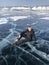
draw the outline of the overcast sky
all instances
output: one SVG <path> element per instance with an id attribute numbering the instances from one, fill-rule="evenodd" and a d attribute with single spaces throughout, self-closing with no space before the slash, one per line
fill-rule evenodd
<path id="1" fill-rule="evenodd" d="M 43 5 L 49 5 L 49 0 L 0 0 L 0 6 L 35 6 L 40 5 L 38 6 Z"/>

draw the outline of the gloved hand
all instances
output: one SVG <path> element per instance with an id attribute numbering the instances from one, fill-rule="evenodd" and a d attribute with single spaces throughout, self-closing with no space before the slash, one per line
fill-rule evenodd
<path id="1" fill-rule="evenodd" d="M 34 46 L 36 46 L 38 44 L 38 40 L 36 40 L 33 45 Z"/>
<path id="2" fill-rule="evenodd" d="M 35 44 L 38 44 L 38 40 L 37 41 L 36 39 Z"/>

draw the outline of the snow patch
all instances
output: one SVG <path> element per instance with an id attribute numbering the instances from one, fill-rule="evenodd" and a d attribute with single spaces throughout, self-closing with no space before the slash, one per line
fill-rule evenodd
<path id="1" fill-rule="evenodd" d="M 38 15 L 47 15 L 49 13 L 40 12 L 38 13 L 36 14 Z"/>
<path id="2" fill-rule="evenodd" d="M 28 18 L 28 16 L 14 16 L 9 18 L 13 20 L 14 21 L 18 21 L 16 20 Z"/>
<path id="3" fill-rule="evenodd" d="M 49 20 L 49 17 L 42 17 L 44 18 L 39 18 L 42 19 Z"/>
<path id="4" fill-rule="evenodd" d="M 0 24 L 6 24 L 8 22 L 7 18 L 1 18 L 0 20 Z"/>

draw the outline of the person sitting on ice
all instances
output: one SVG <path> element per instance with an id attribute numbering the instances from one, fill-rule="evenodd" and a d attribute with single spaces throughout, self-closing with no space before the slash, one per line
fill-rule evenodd
<path id="1" fill-rule="evenodd" d="M 35 33 L 31 26 L 28 26 L 28 27 L 25 31 L 21 32 L 19 36 L 18 35 L 18 40 L 17 38 L 15 43 L 17 44 L 25 42 L 35 41 L 35 45 L 36 44 L 38 43 L 37 39 L 35 35 Z M 21 41 L 20 39 L 22 38 L 23 36 L 25 39 Z"/>

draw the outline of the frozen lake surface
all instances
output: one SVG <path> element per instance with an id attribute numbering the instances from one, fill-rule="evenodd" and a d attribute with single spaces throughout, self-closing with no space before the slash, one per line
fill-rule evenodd
<path id="1" fill-rule="evenodd" d="M 49 12 L 47 11 L 43 12 L 45 11 L 40 12 L 42 11 L 35 11 L 27 12 L 29 13 L 22 11 L 24 12 L 17 11 L 19 12 L 9 12 L 5 13 L 4 11 L 4 13 L 0 13 L 0 61 L 1 65 L 39 65 L 37 64 L 42 65 L 49 65 Z M 34 30 L 39 42 L 36 46 L 33 46 L 33 40 L 32 42 L 28 42 L 20 44 L 20 46 L 18 46 L 10 45 L 14 43 L 16 38 L 19 33 L 20 35 L 20 32 L 26 29 L 27 29 L 28 26 L 32 26 L 32 27 Z"/>

